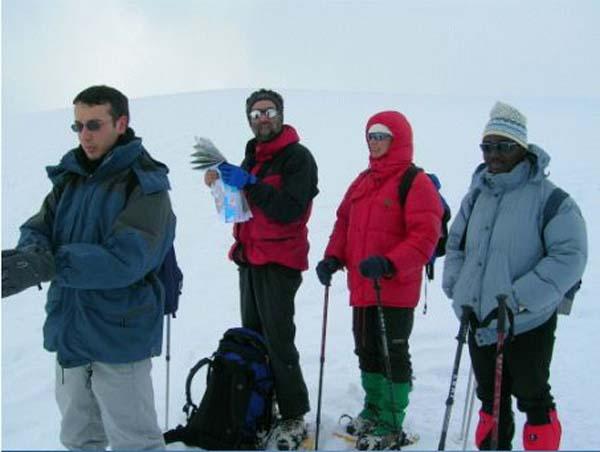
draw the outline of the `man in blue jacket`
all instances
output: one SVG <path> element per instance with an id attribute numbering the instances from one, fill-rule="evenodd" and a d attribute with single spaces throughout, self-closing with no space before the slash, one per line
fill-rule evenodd
<path id="1" fill-rule="evenodd" d="M 471 186 L 452 225 L 447 242 L 442 286 L 458 315 L 464 305 L 473 308 L 468 344 L 477 384 L 477 395 L 481 402 L 478 425 L 475 434 L 477 447 L 482 450 L 491 448 L 494 425 L 498 422 L 498 450 L 510 450 L 515 431 L 511 396 L 516 397 L 518 409 L 526 414 L 527 420 L 523 428 L 523 446 L 525 450 L 555 450 L 559 448 L 562 430 L 549 382 L 558 313 L 564 308 L 564 296 L 581 279 L 587 260 L 587 236 L 585 222 L 578 206 L 570 196 L 563 199 L 552 218 L 546 218 L 546 209 L 557 188 L 548 178 L 546 170 L 551 158 L 543 149 L 527 141 L 526 117 L 512 106 L 499 102 L 490 111 L 490 118 L 484 129 L 481 146 L 483 162 L 473 175 Z M 499 410 L 499 421 L 493 417 L 497 329 L 497 298 L 499 294 L 506 294 L 510 321 L 510 338 L 505 346 Z"/>
<path id="2" fill-rule="evenodd" d="M 156 273 L 174 239 L 175 221 L 168 194 L 169 186 L 166 166 L 152 159 L 129 125 L 128 98 L 116 89 L 106 86 L 92 86 L 78 94 L 73 101 L 75 120 L 71 127 L 77 134 L 80 145 L 66 153 L 58 165 L 46 168 L 54 189 L 45 197 L 40 211 L 22 225 L 17 248 L 2 251 L 2 298 L 6 297 L 46 281 L 51 281 L 47 296 L 46 310 L 47 316 L 43 330 L 45 349 L 56 354 L 56 397 L 62 417 L 60 440 L 67 449 L 97 448 L 130 449 L 164 448 L 163 436 L 158 426 L 151 377 L 151 357 L 159 355 L 162 347 L 163 289 Z"/>

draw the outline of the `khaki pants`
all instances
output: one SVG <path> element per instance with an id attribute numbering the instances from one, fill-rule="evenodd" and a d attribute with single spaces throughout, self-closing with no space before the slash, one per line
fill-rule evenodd
<path id="1" fill-rule="evenodd" d="M 140 361 L 123 364 L 109 364 L 97 362 L 78 367 L 65 369 L 56 364 L 56 398 L 62 416 L 60 438 L 63 445 L 69 449 L 105 449 L 109 444 L 113 450 L 124 449 L 164 449 L 165 445 L 161 431 L 158 426 L 154 402 L 154 396 L 150 372 L 152 366 L 150 358 Z"/>

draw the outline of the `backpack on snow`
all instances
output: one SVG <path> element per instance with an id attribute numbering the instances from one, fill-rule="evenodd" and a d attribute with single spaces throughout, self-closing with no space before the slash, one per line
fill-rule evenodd
<path id="1" fill-rule="evenodd" d="M 546 245 L 544 237 L 545 228 L 557 213 L 563 201 L 570 195 L 561 188 L 557 187 L 553 189 L 544 206 L 542 217 L 541 239 L 544 251 L 544 255 L 547 255 Z M 560 314 L 569 315 L 571 311 L 575 296 L 581 287 L 582 281 L 580 278 L 564 295 L 556 310 Z M 464 229 L 460 244 L 459 249 L 464 251 L 466 244 L 466 236 L 470 217 L 478 197 L 481 192 L 481 189 L 475 189 L 471 196 L 471 211 L 466 221 L 465 229 Z"/>
<path id="2" fill-rule="evenodd" d="M 270 429 L 273 419 L 274 383 L 265 342 L 261 335 L 248 328 L 231 328 L 225 332 L 216 351 L 211 358 L 201 359 L 190 371 L 185 384 L 186 400 L 183 410 L 186 414 L 186 426 L 180 425 L 164 434 L 165 443 L 180 441 L 188 445 L 210 450 L 251 450 L 263 447 L 263 437 Z M 204 366 L 207 366 L 206 389 L 199 405 L 194 404 L 191 394 L 191 384 L 196 373 Z"/>
<path id="3" fill-rule="evenodd" d="M 428 280 L 432 281 L 434 277 L 434 263 L 437 257 L 445 256 L 446 252 L 446 244 L 448 236 L 448 224 L 451 218 L 451 210 L 448 204 L 440 192 L 441 184 L 437 176 L 432 173 L 425 173 L 436 187 L 443 209 L 443 213 L 441 225 L 441 234 L 433 254 L 425 267 Z M 401 206 L 404 206 L 410 189 L 415 178 L 419 172 L 423 172 L 423 169 L 411 164 L 403 175 L 398 188 L 399 197 Z"/>

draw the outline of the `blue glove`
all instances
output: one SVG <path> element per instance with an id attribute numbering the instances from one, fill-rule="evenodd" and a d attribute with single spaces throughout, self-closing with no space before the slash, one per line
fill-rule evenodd
<path id="1" fill-rule="evenodd" d="M 235 187 L 239 189 L 243 189 L 247 185 L 255 184 L 257 180 L 256 176 L 250 173 L 238 166 L 223 162 L 218 168 L 221 174 L 223 181 L 228 185 Z"/>
<path id="2" fill-rule="evenodd" d="M 381 256 L 375 255 L 361 261 L 359 265 L 359 269 L 362 275 L 367 278 L 374 279 L 378 279 L 384 276 L 390 276 L 394 273 L 394 269 L 393 265 L 390 260 L 385 257 Z"/>
<path id="3" fill-rule="evenodd" d="M 342 265 L 338 259 L 334 257 L 326 257 L 317 264 L 316 271 L 318 278 L 322 285 L 327 286 L 331 286 L 332 275 L 337 271 L 342 268 Z"/>

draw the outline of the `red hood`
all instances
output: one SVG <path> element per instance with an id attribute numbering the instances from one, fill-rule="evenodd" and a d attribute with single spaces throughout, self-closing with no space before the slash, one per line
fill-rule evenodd
<path id="1" fill-rule="evenodd" d="M 387 153 L 377 159 L 369 158 L 370 162 L 370 168 L 377 172 L 385 172 L 392 167 L 408 166 L 413 161 L 413 144 L 412 129 L 408 121 L 404 115 L 396 111 L 383 111 L 372 116 L 368 121 L 365 130 L 365 140 L 368 129 L 374 124 L 380 123 L 388 127 L 391 131 L 393 135 L 393 139 Z"/>

